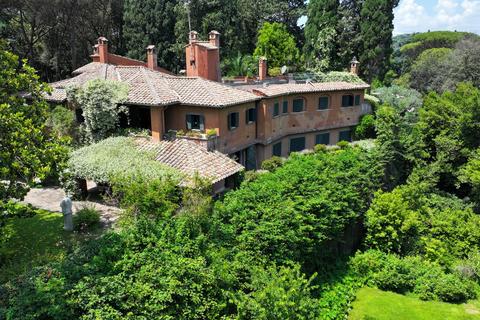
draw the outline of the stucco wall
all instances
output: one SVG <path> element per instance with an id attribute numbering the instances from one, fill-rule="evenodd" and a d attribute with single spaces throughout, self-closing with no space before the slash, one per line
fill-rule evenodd
<path id="1" fill-rule="evenodd" d="M 282 136 L 321 130 L 353 126 L 358 124 L 359 118 L 361 114 L 361 104 L 363 101 L 363 91 L 350 91 L 348 92 L 337 92 L 325 94 L 318 93 L 298 95 L 293 95 L 276 98 L 271 98 L 262 100 L 259 112 L 262 114 L 263 124 L 259 127 L 258 138 L 267 144 L 282 137 Z M 360 95 L 360 105 L 351 107 L 341 107 L 342 96 L 346 94 Z M 293 100 L 298 98 L 304 98 L 304 112 L 292 112 Z M 321 96 L 329 96 L 329 108 L 325 110 L 318 110 L 318 101 Z M 274 102 L 279 102 L 279 107 L 280 115 L 273 117 Z M 283 114 L 282 105 L 284 100 L 288 100 L 288 113 Z"/>

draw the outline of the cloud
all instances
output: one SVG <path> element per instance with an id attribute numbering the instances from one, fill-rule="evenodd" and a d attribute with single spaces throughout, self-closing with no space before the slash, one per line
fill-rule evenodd
<path id="1" fill-rule="evenodd" d="M 394 33 L 396 34 L 416 32 L 421 32 L 429 30 L 450 30 L 467 31 L 480 33 L 480 0 L 465 0 L 461 1 L 453 0 L 437 0 L 436 4 L 427 9 L 425 6 L 417 2 L 419 0 L 401 0 L 400 4 L 394 11 L 395 16 L 394 23 L 395 28 Z"/>

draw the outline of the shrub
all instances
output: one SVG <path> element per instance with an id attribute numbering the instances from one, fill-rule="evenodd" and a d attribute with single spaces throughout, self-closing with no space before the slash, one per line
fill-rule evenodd
<path id="1" fill-rule="evenodd" d="M 358 125 L 355 129 L 354 136 L 355 134 L 355 140 L 367 139 L 374 138 L 376 137 L 375 128 L 375 120 L 374 116 L 370 114 L 365 114 L 367 115 L 362 116 Z"/>
<path id="2" fill-rule="evenodd" d="M 138 149 L 134 138 L 130 137 L 112 137 L 91 145 L 75 150 L 68 161 L 69 179 L 77 178 L 83 178 L 92 180 L 98 183 L 111 183 L 114 179 L 129 178 L 135 176 L 142 178 L 154 180 L 157 179 L 169 179 L 174 177 L 179 178 L 181 174 L 175 170 L 155 160 L 155 152 L 142 151 Z"/>
<path id="3" fill-rule="evenodd" d="M 269 76 L 273 77 L 277 77 L 281 75 L 282 74 L 281 69 L 280 67 L 271 67 L 273 68 L 268 68 L 268 72 Z"/>
<path id="4" fill-rule="evenodd" d="M 77 211 L 73 218 L 74 225 L 74 229 L 80 231 L 87 231 L 98 225 L 100 221 L 100 212 L 93 206 L 85 206 L 78 211 Z"/>
<path id="5" fill-rule="evenodd" d="M 207 129 L 206 132 L 207 137 L 212 137 L 217 136 L 217 130 L 213 128 L 211 129 Z"/>
<path id="6" fill-rule="evenodd" d="M 119 130 L 120 114 L 129 112 L 127 108 L 120 105 L 127 99 L 128 93 L 128 85 L 117 81 L 96 79 L 88 81 L 83 87 L 67 87 L 67 94 L 68 100 L 72 102 L 82 109 L 85 120 L 84 126 L 85 130 L 86 138 L 89 142 L 96 142 L 112 135 Z"/>
<path id="7" fill-rule="evenodd" d="M 442 268 L 438 263 L 428 261 L 419 256 L 411 256 L 402 258 L 396 255 L 383 253 L 373 250 L 369 250 L 363 253 L 358 253 L 351 259 L 350 264 L 353 271 L 358 277 L 362 278 L 365 283 L 372 286 L 376 286 L 383 290 L 388 290 L 399 293 L 406 293 L 411 292 L 417 294 L 422 300 L 441 300 L 447 302 L 462 302 L 476 297 L 477 286 L 474 282 L 455 273 L 449 273 Z"/>
<path id="8" fill-rule="evenodd" d="M 59 105 L 54 108 L 51 112 L 49 117 L 47 120 L 47 124 L 58 137 L 63 137 L 67 136 L 72 138 L 76 138 L 77 131 L 76 129 L 77 125 L 75 121 L 75 116 L 74 112 L 64 107 Z"/>
<path id="9" fill-rule="evenodd" d="M 349 147 L 350 145 L 351 144 L 347 141 L 341 140 L 343 141 L 339 141 L 336 145 L 342 149 L 345 149 Z"/>
<path id="10" fill-rule="evenodd" d="M 324 153 L 328 151 L 327 146 L 323 144 L 318 144 L 314 146 L 314 152 L 317 153 Z"/>
<path id="11" fill-rule="evenodd" d="M 261 167 L 264 171 L 265 170 L 272 172 L 283 165 L 284 160 L 280 157 L 276 156 L 273 156 L 273 157 L 269 159 L 262 162 Z"/>

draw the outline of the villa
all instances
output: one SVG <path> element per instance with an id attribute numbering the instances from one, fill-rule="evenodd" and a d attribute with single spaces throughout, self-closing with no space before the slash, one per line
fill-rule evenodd
<path id="1" fill-rule="evenodd" d="M 249 170 L 258 168 L 261 162 L 274 156 L 286 157 L 289 153 L 313 148 L 315 144 L 334 144 L 342 140 L 350 141 L 352 129 L 366 111 L 364 103 L 364 92 L 368 85 L 343 82 L 316 83 L 312 82 L 297 83 L 292 80 L 267 78 L 267 59 L 260 59 L 258 79 L 252 83 L 222 83 L 220 68 L 220 34 L 215 31 L 209 32 L 209 41 L 199 41 L 197 32 L 193 31 L 189 35 L 189 43 L 185 46 L 186 62 L 186 76 L 177 76 L 158 66 L 154 45 L 146 48 L 146 62 L 123 57 L 109 52 L 107 39 L 100 37 L 92 55 L 92 62 L 74 71 L 71 78 L 50 84 L 54 90 L 47 100 L 56 103 L 66 103 L 66 87 L 70 85 L 81 85 L 92 79 L 109 79 L 126 83 L 129 87 L 128 99 L 124 104 L 129 107 L 130 127 L 150 129 L 152 142 L 163 143 L 179 140 L 189 141 L 182 148 L 188 147 L 192 155 L 210 152 L 215 155 L 208 158 L 212 168 L 223 167 L 230 161 L 236 161 Z M 222 180 L 218 181 L 216 189 L 220 190 L 225 187 L 225 174 L 221 174 Z M 233 175 L 243 167 L 229 165 L 233 169 L 227 173 Z M 352 60 L 351 72 L 357 73 L 358 62 Z M 81 110 L 76 110 L 78 121 L 82 121 Z M 195 171 L 195 161 L 190 161 L 191 170 Z M 176 148 L 167 148 L 168 152 L 175 152 Z M 177 158 L 174 154 L 165 158 Z"/>

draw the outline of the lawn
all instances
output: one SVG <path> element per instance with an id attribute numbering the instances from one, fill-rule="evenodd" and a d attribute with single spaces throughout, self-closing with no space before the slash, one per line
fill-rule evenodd
<path id="1" fill-rule="evenodd" d="M 96 231 L 92 234 L 82 234 L 63 231 L 63 218 L 61 214 L 42 210 L 37 210 L 37 214 L 29 218 L 14 218 L 9 221 L 5 227 L 8 238 L 6 242 L 0 245 L 0 283 L 3 283 L 15 276 L 23 273 L 36 266 L 44 265 L 49 262 L 59 262 L 64 259 L 68 251 L 73 245 L 90 237 L 98 235 L 99 231 Z"/>
<path id="2" fill-rule="evenodd" d="M 417 298 L 371 288 L 363 288 L 358 291 L 356 299 L 353 304 L 353 309 L 349 316 L 348 320 L 451 320 L 461 320 L 480 319 L 480 301 L 472 301 L 466 304 L 451 304 L 442 302 L 430 301 L 422 301 Z"/>

